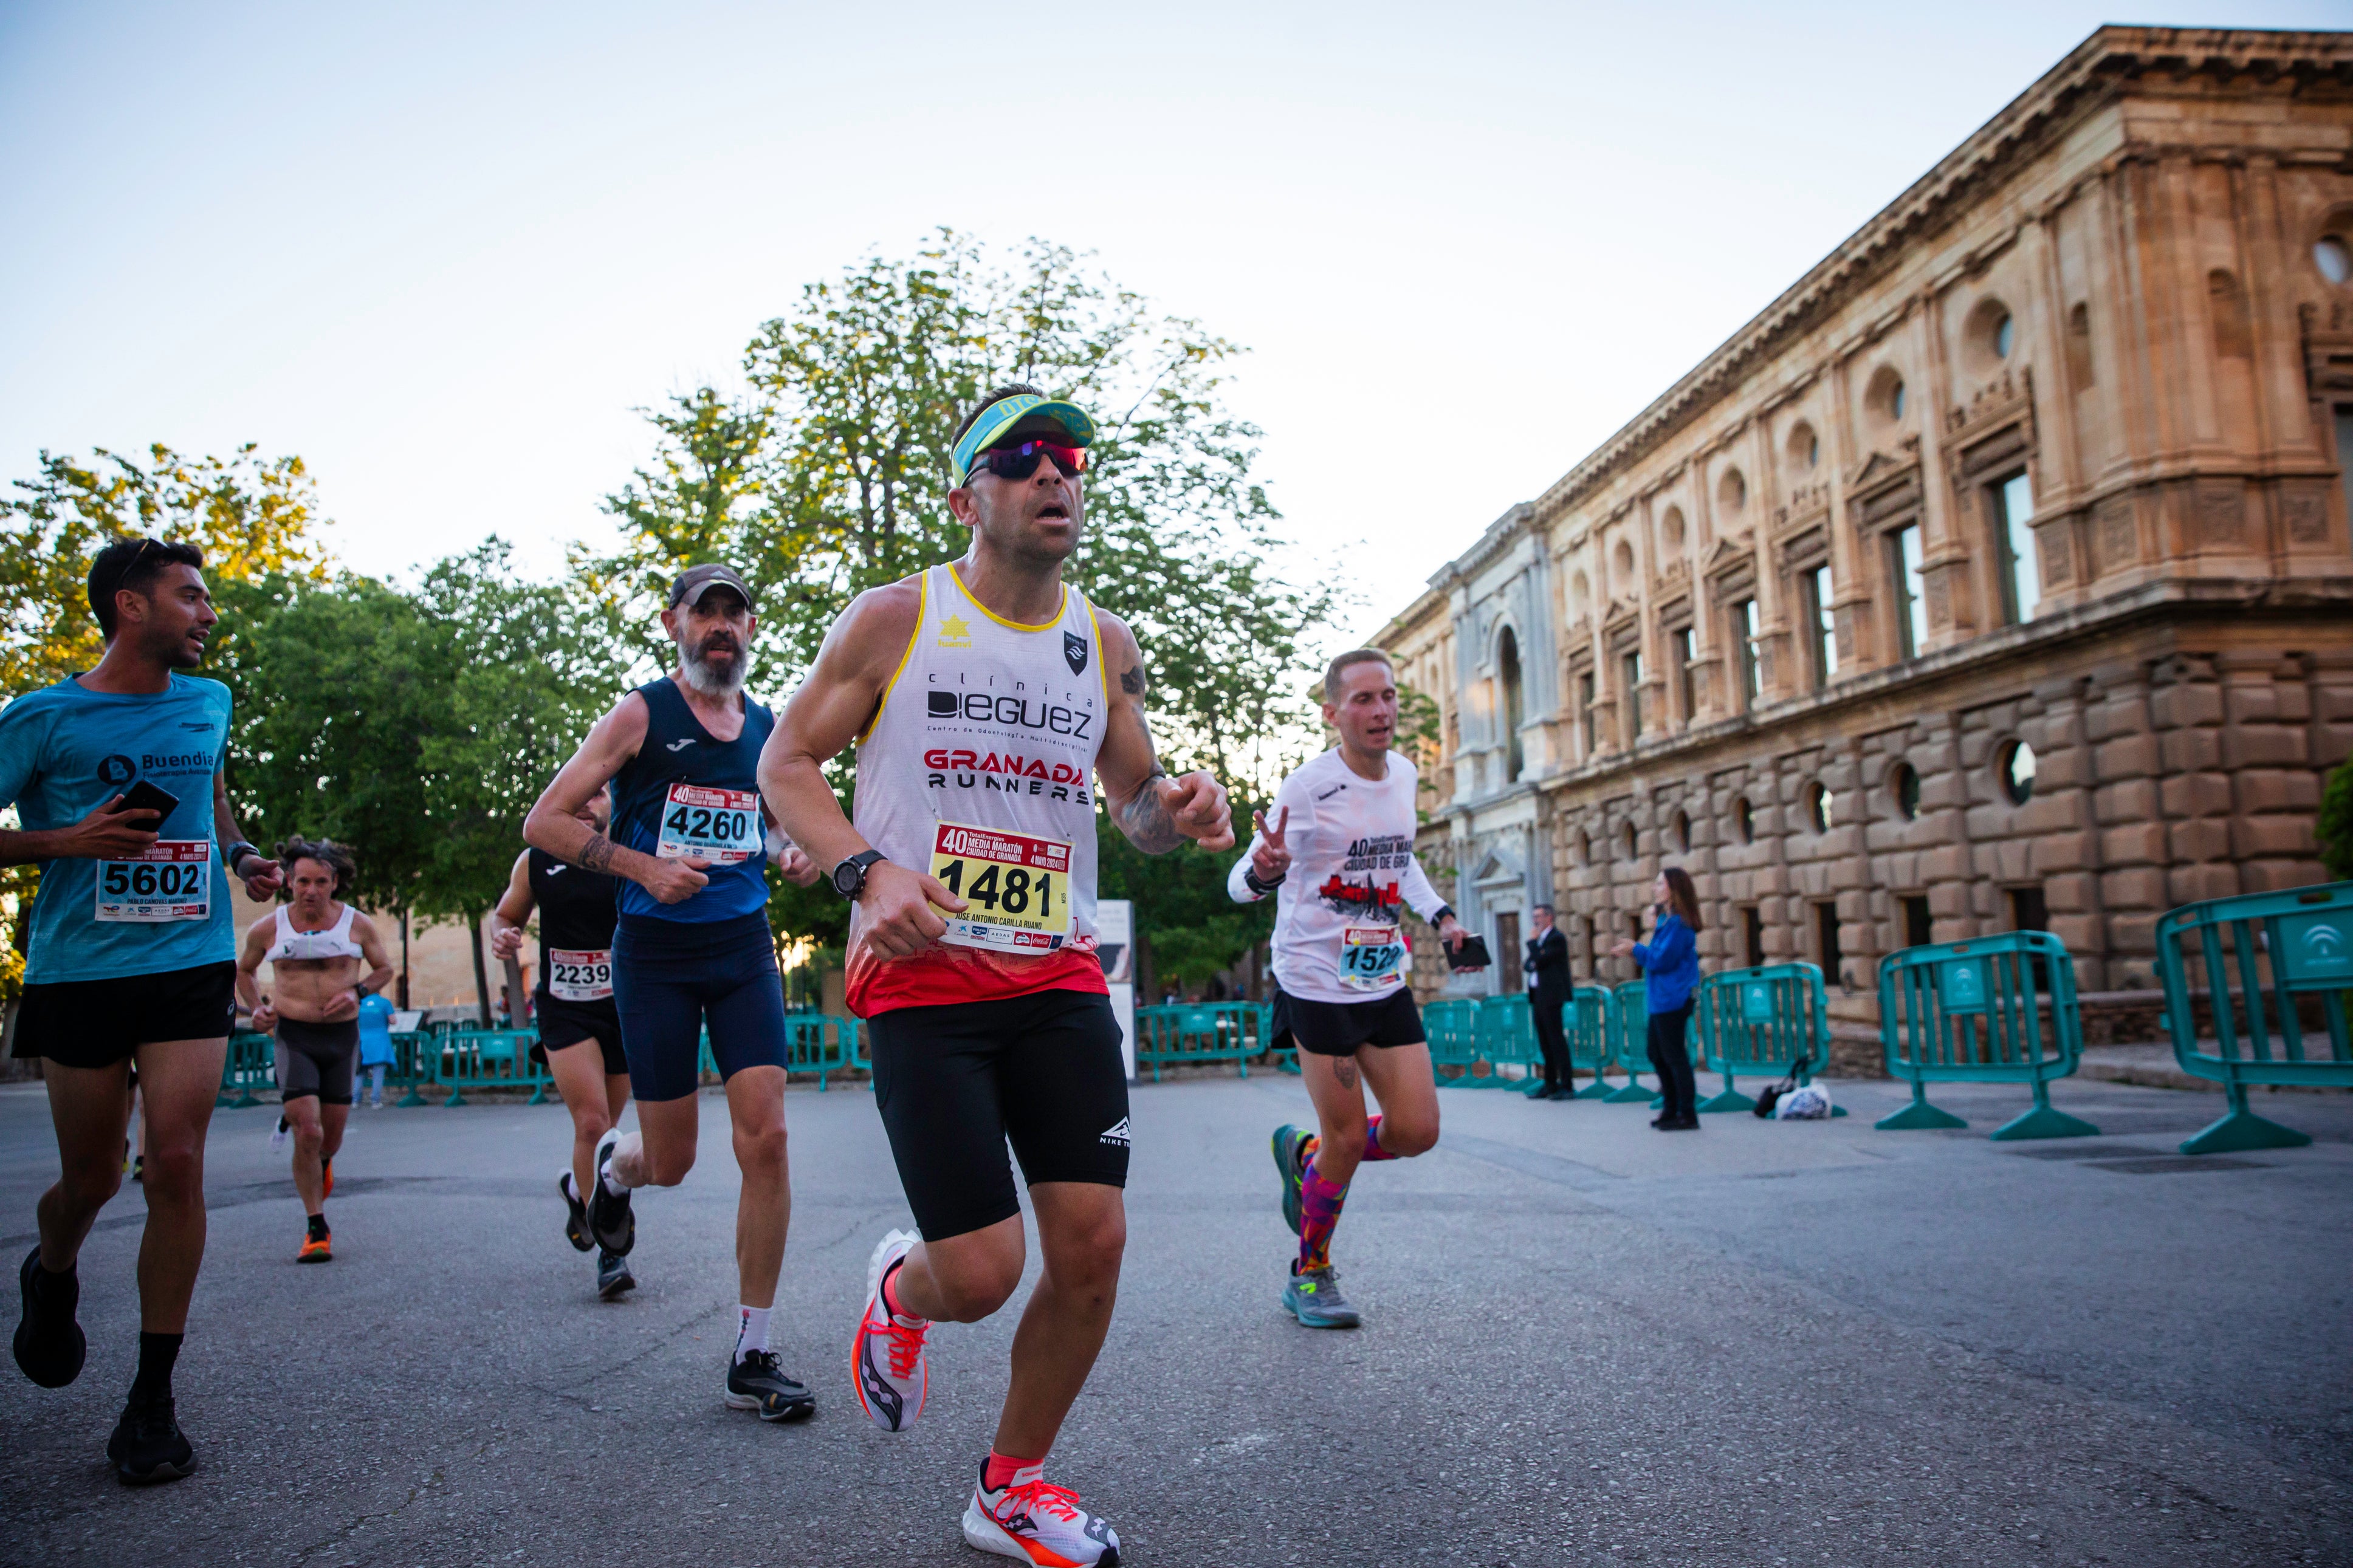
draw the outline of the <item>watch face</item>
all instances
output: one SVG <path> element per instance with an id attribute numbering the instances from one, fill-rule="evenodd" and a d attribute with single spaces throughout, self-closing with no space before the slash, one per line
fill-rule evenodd
<path id="1" fill-rule="evenodd" d="M 863 879 L 863 868 L 849 861 L 837 866 L 832 874 L 833 885 L 843 897 L 853 897 L 860 891 Z"/>

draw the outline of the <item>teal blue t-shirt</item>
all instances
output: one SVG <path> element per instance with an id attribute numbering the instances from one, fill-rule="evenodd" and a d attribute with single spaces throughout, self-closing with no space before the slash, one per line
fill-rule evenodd
<path id="1" fill-rule="evenodd" d="M 120 978 L 232 960 L 235 954 L 228 879 L 215 843 L 214 781 L 225 749 L 232 706 L 229 689 L 218 681 L 174 674 L 166 692 L 142 695 L 91 692 L 72 678 L 14 700 L 0 710 L 0 806 L 15 805 L 20 827 L 30 832 L 67 827 L 142 778 L 177 797 L 178 805 L 158 828 L 160 838 L 142 861 L 60 858 L 41 863 L 25 981 L 29 984 Z"/>
<path id="2" fill-rule="evenodd" d="M 358 1022 L 361 1042 L 360 1062 L 363 1067 L 394 1063 L 396 1059 L 391 1036 L 390 1025 L 396 1010 L 393 1003 L 380 994 L 372 993 L 362 999 L 359 1006 Z"/>

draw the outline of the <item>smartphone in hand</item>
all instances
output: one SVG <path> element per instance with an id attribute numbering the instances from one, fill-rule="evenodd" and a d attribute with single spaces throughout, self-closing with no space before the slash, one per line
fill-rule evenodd
<path id="1" fill-rule="evenodd" d="M 151 811 L 158 814 L 154 827 L 159 828 L 181 802 L 179 798 L 146 779 L 140 779 L 124 795 L 121 803 L 124 809 L 134 811 Z"/>

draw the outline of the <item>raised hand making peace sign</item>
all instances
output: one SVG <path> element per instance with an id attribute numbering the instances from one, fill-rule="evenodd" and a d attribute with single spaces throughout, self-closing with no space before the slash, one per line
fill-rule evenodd
<path id="1" fill-rule="evenodd" d="M 1260 881 L 1270 884 L 1281 880 L 1290 868 L 1292 858 L 1285 845 L 1289 807 L 1284 805 L 1279 813 L 1276 822 L 1271 826 L 1262 809 L 1254 813 L 1254 825 L 1258 840 L 1253 846 L 1251 858 L 1253 869 Z"/>

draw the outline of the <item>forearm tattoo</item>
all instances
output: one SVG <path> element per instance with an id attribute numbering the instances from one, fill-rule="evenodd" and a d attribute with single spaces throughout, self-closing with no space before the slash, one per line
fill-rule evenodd
<path id="1" fill-rule="evenodd" d="M 1160 795 L 1159 785 L 1168 778 L 1165 771 L 1156 763 L 1137 793 L 1114 814 L 1119 827 L 1136 847 L 1147 854 L 1167 853 L 1186 842 Z"/>
<path id="2" fill-rule="evenodd" d="M 609 872 L 616 847 L 608 837 L 602 834 L 593 835 L 578 854 L 574 863 L 583 868 L 601 873 Z"/>

